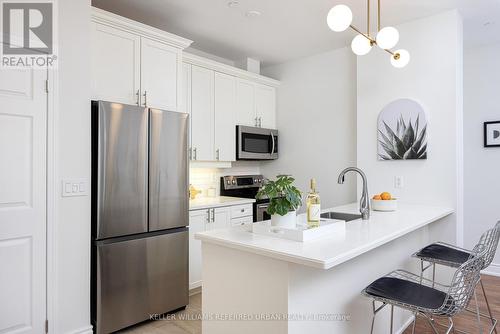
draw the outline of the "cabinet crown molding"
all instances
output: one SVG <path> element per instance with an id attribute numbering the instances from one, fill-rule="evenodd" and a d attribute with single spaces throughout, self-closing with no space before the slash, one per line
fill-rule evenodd
<path id="1" fill-rule="evenodd" d="M 281 84 L 280 81 L 254 73 L 241 69 L 206 58 L 186 52 L 183 52 L 183 62 L 186 63 L 206 68 L 212 70 L 230 75 L 236 77 L 253 81 L 254 82 L 273 87 L 277 87 Z"/>
<path id="2" fill-rule="evenodd" d="M 183 50 L 191 45 L 193 41 L 147 25 L 124 17 L 92 6 L 91 18 L 93 22 L 108 25 L 139 35 L 155 40 L 160 41 L 173 47 L 178 48 Z"/>

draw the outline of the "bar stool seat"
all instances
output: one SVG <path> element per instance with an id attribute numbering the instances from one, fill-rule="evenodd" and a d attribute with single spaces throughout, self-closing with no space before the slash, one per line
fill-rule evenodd
<path id="1" fill-rule="evenodd" d="M 412 256 L 426 260 L 427 259 L 431 259 L 435 262 L 444 262 L 448 265 L 455 267 L 459 266 L 467 261 L 471 255 L 471 253 L 465 250 L 461 250 L 446 244 L 442 243 L 434 243 L 425 247 Z"/>
<path id="2" fill-rule="evenodd" d="M 365 293 L 372 296 L 390 300 L 400 303 L 427 309 L 439 309 L 446 302 L 448 307 L 451 308 L 454 303 L 454 299 L 445 292 L 420 284 L 406 280 L 393 277 L 382 277 L 373 282 L 365 289 Z"/>

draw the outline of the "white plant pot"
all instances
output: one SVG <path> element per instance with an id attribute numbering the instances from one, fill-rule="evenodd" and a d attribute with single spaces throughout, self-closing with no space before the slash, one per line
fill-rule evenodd
<path id="1" fill-rule="evenodd" d="M 282 216 L 277 214 L 271 215 L 271 225 L 274 226 L 284 227 L 288 228 L 292 228 L 296 227 L 297 220 L 297 216 L 296 211 L 291 211 L 284 216 Z"/>

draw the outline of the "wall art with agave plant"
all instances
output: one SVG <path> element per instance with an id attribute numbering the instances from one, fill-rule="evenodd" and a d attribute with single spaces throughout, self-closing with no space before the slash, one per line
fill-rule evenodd
<path id="1" fill-rule="evenodd" d="M 386 106 L 379 116 L 378 125 L 378 154 L 379 160 L 400 160 L 427 159 L 427 123 L 425 113 L 421 105 L 412 100 L 406 99 L 401 99 L 393 102 Z"/>

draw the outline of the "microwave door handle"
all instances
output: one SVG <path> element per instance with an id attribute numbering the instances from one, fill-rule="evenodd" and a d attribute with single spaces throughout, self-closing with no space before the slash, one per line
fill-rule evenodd
<path id="1" fill-rule="evenodd" d="M 272 144 L 271 157 L 274 153 L 275 149 L 275 141 L 274 136 L 272 130 L 270 134 L 272 140 Z"/>

